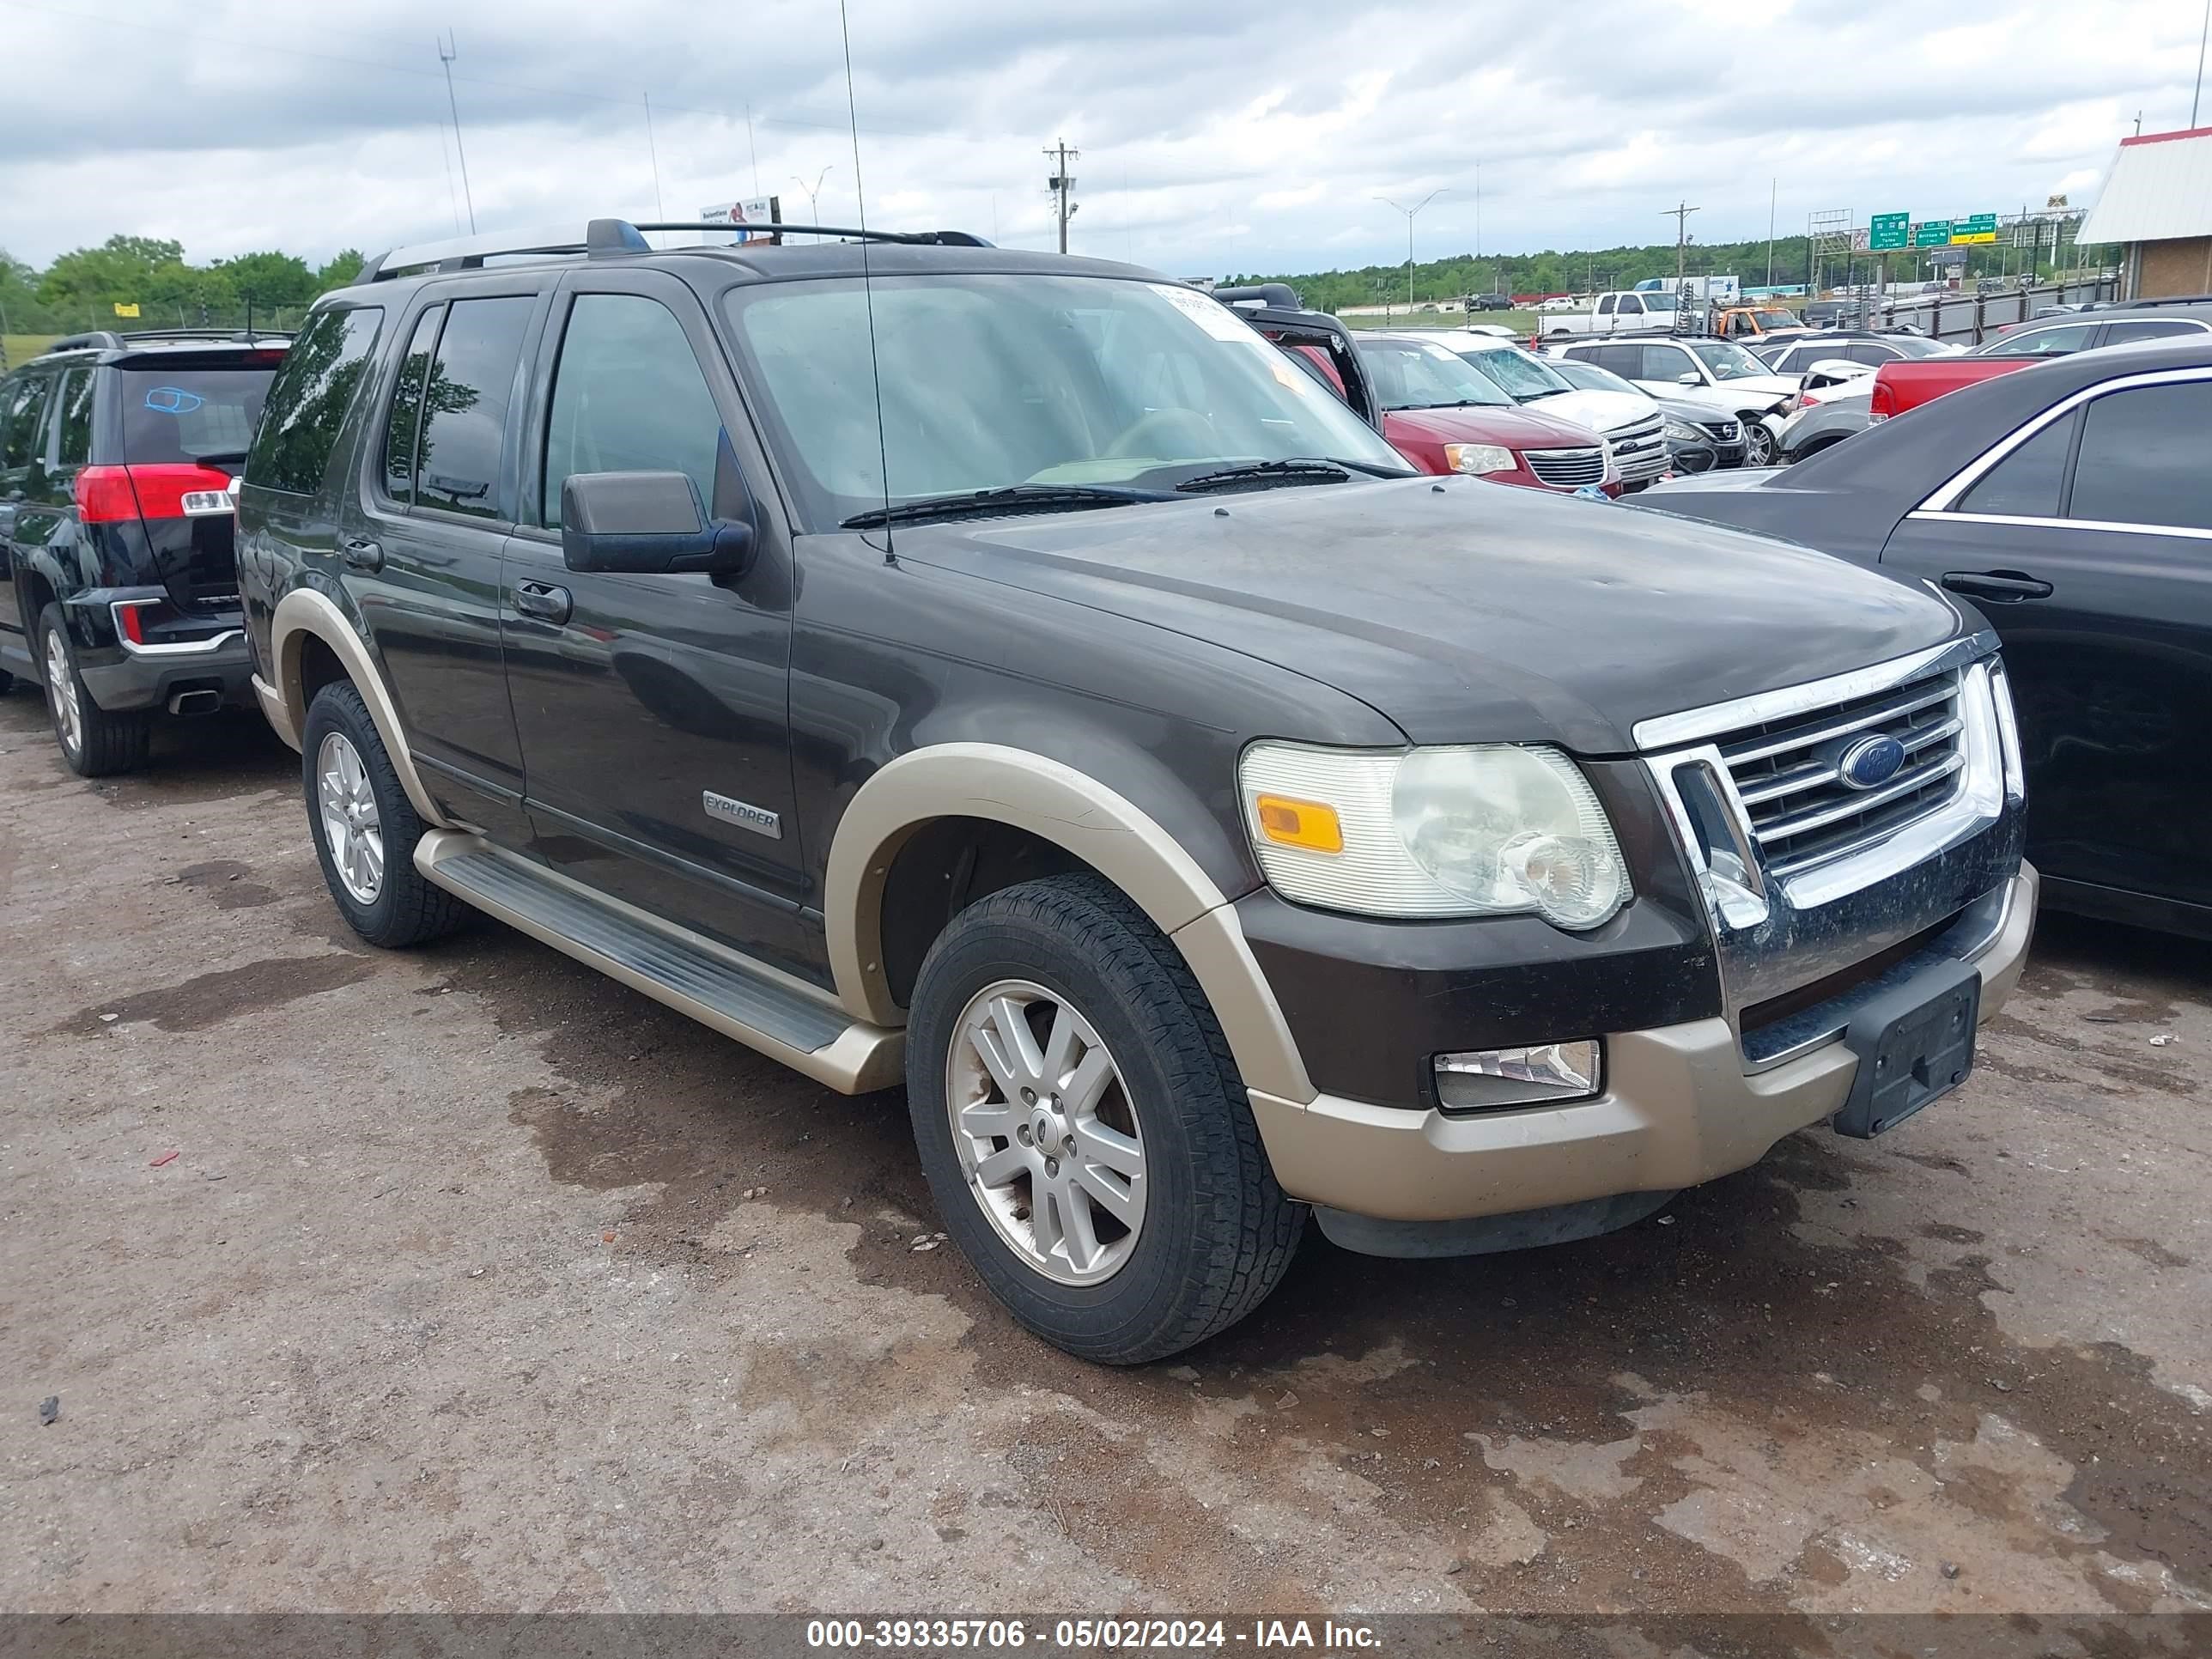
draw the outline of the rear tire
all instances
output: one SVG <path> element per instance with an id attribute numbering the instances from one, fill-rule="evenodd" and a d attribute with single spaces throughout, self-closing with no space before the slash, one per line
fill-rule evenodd
<path id="1" fill-rule="evenodd" d="M 303 791 L 319 862 L 332 898 L 354 931 L 369 944 L 396 949 L 425 942 L 453 932 L 471 914 L 459 899 L 422 878 L 412 861 L 415 849 L 427 827 L 410 803 L 362 696 L 349 681 L 325 684 L 313 701 L 301 732 Z"/>
<path id="2" fill-rule="evenodd" d="M 37 647 L 46 680 L 46 692 L 51 723 L 64 762 L 79 775 L 93 779 L 143 769 L 149 751 L 151 721 L 148 710 L 111 712 L 99 707 L 83 681 L 60 605 L 49 603 L 40 617 Z"/>
<path id="3" fill-rule="evenodd" d="M 1277 1185 L 1221 1028 L 1176 947 L 1113 884 L 1086 872 L 1027 882 L 989 895 L 957 915 L 927 955 L 913 995 L 907 1058 L 908 1103 L 919 1153 L 945 1226 L 994 1294 L 1030 1330 L 1073 1355 L 1111 1364 L 1137 1364 L 1176 1353 L 1227 1328 L 1259 1305 L 1286 1271 L 1308 1212 Z"/>

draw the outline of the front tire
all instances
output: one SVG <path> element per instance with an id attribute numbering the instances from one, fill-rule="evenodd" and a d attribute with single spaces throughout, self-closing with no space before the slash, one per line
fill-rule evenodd
<path id="1" fill-rule="evenodd" d="M 97 778 L 137 770 L 145 765 L 150 747 L 150 717 L 145 710 L 112 712 L 99 707 L 83 680 L 60 605 L 56 602 L 46 606 L 40 617 L 38 641 L 51 723 L 64 762 L 82 777 Z"/>
<path id="2" fill-rule="evenodd" d="M 1177 1352 L 1225 1328 L 1259 1305 L 1286 1271 L 1307 1213 L 1277 1185 L 1220 1027 L 1178 951 L 1117 888 L 1087 872 L 1028 882 L 988 896 L 956 916 L 924 960 L 911 1004 L 907 1067 L 908 1103 L 918 1151 L 945 1226 L 989 1288 L 1023 1325 L 1071 1354 L 1106 1364 L 1133 1364 Z"/>
<path id="3" fill-rule="evenodd" d="M 321 688 L 310 707 L 302 731 L 303 787 L 317 856 L 331 895 L 352 929 L 368 944 L 399 949 L 453 933 L 469 914 L 459 900 L 422 878 L 413 864 L 415 848 L 428 827 L 409 800 L 366 704 L 351 683 L 337 680 Z"/>
<path id="4" fill-rule="evenodd" d="M 1779 465 L 1778 441 L 1758 415 L 1739 415 L 1745 431 L 1747 447 L 1744 465 L 1748 468 L 1761 468 Z"/>

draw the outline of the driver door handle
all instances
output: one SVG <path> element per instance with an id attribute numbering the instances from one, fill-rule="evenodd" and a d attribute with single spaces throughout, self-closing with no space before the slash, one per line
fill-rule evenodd
<path id="1" fill-rule="evenodd" d="M 1949 572 L 1941 577 L 1941 585 L 1946 589 L 1978 599 L 1998 602 L 2014 602 L 2049 597 L 2055 590 L 2051 583 L 2017 571 L 2002 569 L 1984 572 Z"/>
<path id="2" fill-rule="evenodd" d="M 557 625 L 567 623 L 573 611 L 572 596 L 565 587 L 533 581 L 523 581 L 516 586 L 513 597 L 516 610 L 522 614 Z"/>
<path id="3" fill-rule="evenodd" d="M 356 538 L 343 541 L 340 550 L 343 562 L 349 568 L 372 573 L 380 570 L 384 562 L 384 554 L 380 544 L 372 539 Z"/>

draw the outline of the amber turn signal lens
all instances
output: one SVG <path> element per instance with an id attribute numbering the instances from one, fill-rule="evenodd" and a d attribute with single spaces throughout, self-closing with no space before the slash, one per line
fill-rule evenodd
<path id="1" fill-rule="evenodd" d="M 1335 809 L 1324 805 L 1264 793 L 1255 803 L 1259 829 L 1268 840 L 1278 844 L 1329 854 L 1341 853 L 1344 844 L 1340 823 Z"/>

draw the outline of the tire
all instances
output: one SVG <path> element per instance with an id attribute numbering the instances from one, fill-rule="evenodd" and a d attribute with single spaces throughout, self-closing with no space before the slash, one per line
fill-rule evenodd
<path id="1" fill-rule="evenodd" d="M 323 686 L 310 706 L 302 732 L 303 792 L 317 856 L 331 895 L 352 929 L 370 945 L 397 949 L 434 939 L 454 931 L 471 914 L 459 899 L 422 878 L 414 866 L 413 853 L 427 827 L 409 800 L 365 702 L 351 683 L 341 680 Z M 345 857 L 333 854 L 332 834 L 342 836 Z"/>
<path id="2" fill-rule="evenodd" d="M 1747 447 L 1744 465 L 1747 468 L 1772 466 L 1779 464 L 1778 440 L 1758 416 L 1740 415 L 1739 419 L 1744 428 Z"/>
<path id="3" fill-rule="evenodd" d="M 1171 1355 L 1223 1330 L 1259 1306 L 1287 1270 L 1308 1212 L 1277 1185 L 1221 1028 L 1179 952 L 1132 902 L 1102 878 L 1084 872 L 1024 883 L 987 896 L 956 916 L 927 955 L 911 1003 L 907 1093 L 918 1151 L 945 1227 L 990 1290 L 1023 1324 L 1053 1345 L 1089 1361 L 1129 1365 Z M 1028 1024 L 1033 1067 L 991 1068 L 974 1038 L 1004 1034 L 1006 1018 Z M 1108 1076 L 1090 1109 L 1080 1103 L 1092 1041 L 1103 1049 Z M 1017 1106 L 1004 1071 L 1064 1090 Z M 1079 1041 L 1052 1057 L 1054 1030 L 1071 1015 Z M 956 1135 L 947 1103 L 957 1088 L 966 1103 L 968 1132 Z M 1088 1214 L 1088 1253 L 1082 1225 L 1057 1226 L 1071 1204 Z M 1058 1141 L 1060 1157 L 1046 1163 L 1040 1121 Z M 1121 1194 L 1119 1212 L 1091 1196 L 1103 1189 Z M 1054 1233 L 1059 1254 L 1048 1267 L 1039 1258 Z"/>
<path id="4" fill-rule="evenodd" d="M 79 775 L 93 779 L 137 770 L 146 764 L 150 745 L 151 716 L 144 710 L 111 712 L 98 706 L 83 680 L 59 603 L 46 605 L 39 618 L 37 652 L 46 679 L 46 693 L 51 725 L 64 762 Z"/>

